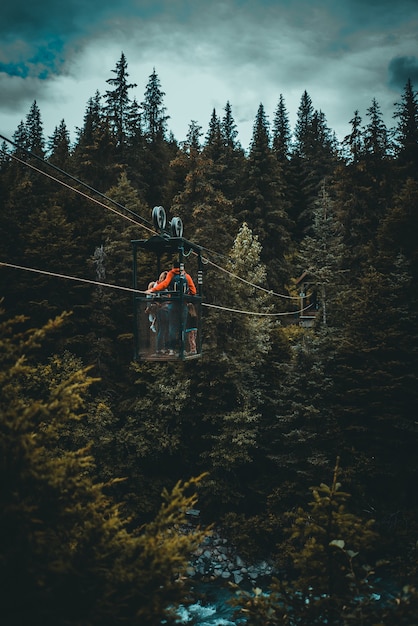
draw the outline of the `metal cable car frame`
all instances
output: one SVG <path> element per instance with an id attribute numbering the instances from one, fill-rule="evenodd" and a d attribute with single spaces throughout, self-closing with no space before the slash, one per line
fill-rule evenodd
<path id="1" fill-rule="evenodd" d="M 159 233 L 145 240 L 131 240 L 133 257 L 133 289 L 138 291 L 138 249 L 156 256 L 156 277 L 162 272 L 161 261 L 163 257 L 176 258 L 180 265 L 180 270 L 184 269 L 184 260 L 193 252 L 197 258 L 198 273 L 196 287 L 197 295 L 189 295 L 180 290 L 176 292 L 172 291 L 162 293 L 150 299 L 149 295 L 133 293 L 134 361 L 184 361 L 200 358 L 202 354 L 201 347 L 202 343 L 201 330 L 201 311 L 203 276 L 202 250 L 200 246 L 189 241 L 183 237 L 183 224 L 179 217 L 172 218 L 168 225 L 163 207 L 159 206 L 153 209 L 152 214 L 154 226 Z M 174 323 L 178 331 L 176 345 L 171 355 L 168 351 L 159 354 L 153 346 L 154 341 L 149 325 L 146 309 L 151 304 L 172 304 L 170 313 L 172 317 L 169 323 Z M 197 330 L 196 337 L 196 353 L 191 353 L 188 349 L 188 334 L 192 329 L 187 327 L 187 307 L 189 303 L 193 304 L 197 314 L 196 323 L 192 330 Z"/>

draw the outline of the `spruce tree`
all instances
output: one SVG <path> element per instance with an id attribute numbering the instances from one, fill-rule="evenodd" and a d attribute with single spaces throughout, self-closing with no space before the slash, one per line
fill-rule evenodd
<path id="1" fill-rule="evenodd" d="M 343 265 L 348 252 L 343 243 L 341 226 L 336 218 L 333 201 L 324 182 L 321 189 L 314 211 L 313 218 L 312 235 L 304 237 L 298 251 L 297 256 L 301 273 L 307 271 L 307 279 L 311 281 L 312 287 L 317 293 L 317 305 L 321 310 L 321 321 L 325 326 L 329 321 L 329 307 L 333 305 L 335 316 L 336 304 L 336 298 L 343 288 L 345 281 L 344 277 L 348 271 Z"/>
<path id="2" fill-rule="evenodd" d="M 388 131 L 383 119 L 380 106 L 376 99 L 373 97 L 371 105 L 367 110 L 366 114 L 369 119 L 369 123 L 365 126 L 363 135 L 364 137 L 364 145 L 366 158 L 370 161 L 369 165 L 374 162 L 380 162 L 389 156 L 390 145 Z"/>
<path id="3" fill-rule="evenodd" d="M 63 118 L 58 127 L 55 127 L 53 134 L 49 140 L 48 145 L 49 157 L 49 161 L 65 171 L 67 171 L 69 162 L 70 152 L 70 135 L 64 120 Z"/>
<path id="4" fill-rule="evenodd" d="M 219 511 L 251 509 L 256 493 L 254 485 L 257 481 L 255 460 L 258 456 L 260 423 L 261 390 L 265 373 L 263 366 L 269 349 L 270 323 L 268 317 L 261 315 L 269 312 L 268 301 L 265 291 L 257 289 L 254 285 L 265 286 L 266 270 L 260 259 L 262 246 L 247 225 L 243 224 L 236 237 L 225 269 L 233 275 L 223 272 L 220 286 L 215 290 L 216 296 L 212 301 L 226 310 L 209 310 L 205 320 L 205 340 L 204 347 L 207 357 L 201 368 L 198 380 L 195 384 L 197 396 L 201 400 L 195 406 L 195 411 L 204 416 L 207 443 L 201 454 L 202 469 L 210 473 L 203 486 L 208 507 L 218 506 Z M 207 380 L 212 380 L 203 404 L 202 390 L 207 387 Z M 215 284 L 216 276 L 211 276 L 211 284 Z"/>
<path id="5" fill-rule="evenodd" d="M 291 248 L 290 233 L 291 224 L 287 212 L 287 204 L 284 196 L 285 186 L 281 166 L 273 154 L 270 144 L 269 124 L 261 103 L 255 120 L 249 155 L 246 166 L 246 179 L 244 189 L 241 197 L 237 203 L 238 212 L 236 217 L 241 221 L 245 221 L 258 238 L 262 247 L 261 258 L 268 268 L 267 281 L 267 286 L 274 290 L 281 292 L 288 279 L 288 268 L 286 258 Z"/>
<path id="6" fill-rule="evenodd" d="M 395 104 L 395 109 L 394 118 L 398 120 L 395 132 L 397 161 L 406 175 L 416 177 L 418 169 L 418 94 L 413 88 L 412 81 L 408 79 L 401 98 L 401 102 Z"/>
<path id="7" fill-rule="evenodd" d="M 338 162 L 335 136 L 327 125 L 324 112 L 315 110 L 309 94 L 305 91 L 302 95 L 297 114 L 297 119 L 293 134 L 294 138 L 288 177 L 289 192 L 288 196 L 290 207 L 289 214 L 295 225 L 293 237 L 298 241 L 305 235 L 310 233 L 312 225 L 312 211 L 323 180 L 330 179 Z"/>
<path id="8" fill-rule="evenodd" d="M 40 110 L 35 99 L 32 105 L 29 112 L 26 117 L 26 148 L 38 156 L 44 158 L 45 154 L 45 141 L 43 133 L 43 127 Z"/>
<path id="9" fill-rule="evenodd" d="M 348 162 L 351 163 L 357 164 L 364 155 L 364 148 L 362 128 L 362 119 L 359 114 L 359 110 L 355 110 L 353 118 L 350 120 L 351 128 L 351 133 L 344 137 L 342 144 L 344 153 Z"/>
<path id="10" fill-rule="evenodd" d="M 290 156 L 291 148 L 291 137 L 292 135 L 288 115 L 286 108 L 284 99 L 282 94 L 280 94 L 280 98 L 275 112 L 273 130 L 273 136 L 272 145 L 273 151 L 276 155 L 279 162 L 286 164 Z"/>
<path id="11" fill-rule="evenodd" d="M 116 137 L 116 146 L 119 151 L 122 158 L 125 153 L 125 146 L 128 127 L 129 110 L 131 102 L 129 96 L 129 90 L 137 86 L 135 83 L 128 83 L 129 74 L 127 70 L 128 64 L 123 51 L 116 67 L 113 71 L 116 76 L 105 81 L 114 88 L 106 91 L 104 96 L 106 103 L 104 111 L 109 117 L 110 123 Z"/>
<path id="12" fill-rule="evenodd" d="M 234 232 L 236 231 L 236 223 L 232 214 L 232 204 L 225 197 L 217 184 L 219 180 L 219 168 L 209 156 L 207 150 L 201 148 L 200 143 L 201 127 L 192 122 L 189 127 L 187 138 L 179 152 L 177 158 L 171 162 L 171 168 L 181 169 L 185 174 L 184 188 L 173 197 L 171 211 L 182 218 L 192 240 L 217 252 L 226 253 L 232 244 Z"/>
<path id="13" fill-rule="evenodd" d="M 167 121 L 169 117 L 166 113 L 166 109 L 163 103 L 165 94 L 162 90 L 160 80 L 154 68 L 152 73 L 149 77 L 144 95 L 144 99 L 141 105 L 143 112 L 144 131 L 148 139 L 151 143 L 159 139 L 165 139 L 167 128 Z"/>
<path id="14" fill-rule="evenodd" d="M 160 80 L 154 68 L 145 88 L 144 99 L 141 103 L 143 131 L 146 140 L 143 159 L 144 181 L 146 182 L 145 199 L 149 206 L 167 205 L 170 186 L 170 171 L 169 166 L 172 156 L 172 152 L 166 138 L 168 117 L 164 103 L 165 92 L 162 91 Z"/>
<path id="15" fill-rule="evenodd" d="M 242 185 L 244 174 L 244 167 L 245 159 L 243 151 L 237 138 L 238 134 L 235 122 L 232 115 L 232 110 L 229 102 L 227 102 L 222 119 L 218 117 L 215 110 L 213 111 L 205 141 L 203 152 L 205 156 L 212 160 L 213 166 L 212 183 L 217 190 L 221 191 L 226 198 L 233 203 L 242 190 Z"/>

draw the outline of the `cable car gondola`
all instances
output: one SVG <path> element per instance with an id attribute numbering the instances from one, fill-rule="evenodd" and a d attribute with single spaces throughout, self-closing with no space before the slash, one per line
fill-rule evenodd
<path id="1" fill-rule="evenodd" d="M 133 260 L 133 287 L 135 291 L 133 299 L 134 337 L 134 361 L 183 361 L 201 358 L 201 315 L 203 266 L 201 247 L 183 238 L 183 224 L 179 217 L 173 217 L 167 226 L 165 208 L 157 206 L 151 211 L 156 234 L 145 240 L 132 240 Z M 167 267 L 162 267 L 162 259 L 167 263 L 173 261 L 178 263 L 180 280 L 163 291 L 150 294 L 146 294 L 147 285 L 138 286 L 138 249 L 154 255 L 156 263 L 155 278 Z M 192 253 L 197 257 L 197 272 L 196 295 L 187 294 L 186 283 L 184 276 L 184 260 Z M 143 293 L 138 293 L 143 286 Z"/>

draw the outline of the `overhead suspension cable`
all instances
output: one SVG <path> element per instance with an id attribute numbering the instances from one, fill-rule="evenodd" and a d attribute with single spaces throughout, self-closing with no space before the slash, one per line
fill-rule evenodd
<path id="1" fill-rule="evenodd" d="M 0 266 L 39 274 L 55 278 L 58 278 L 80 282 L 102 287 L 125 291 L 133 293 L 146 294 L 146 291 L 92 280 L 38 269 L 0 261 Z M 202 302 L 202 306 L 209 308 L 213 308 L 224 311 L 261 317 L 274 317 L 300 314 L 313 306 L 311 305 L 296 311 L 276 313 L 267 313 L 241 310 Z"/>
<path id="2" fill-rule="evenodd" d="M 0 266 L 26 271 L 43 275 L 80 282 L 86 283 L 98 286 L 131 292 L 136 293 L 144 294 L 147 292 L 136 289 L 92 280 L 83 278 L 66 275 L 54 272 L 32 268 L 0 261 Z"/>
<path id="3" fill-rule="evenodd" d="M 56 182 L 87 199 L 91 200 L 100 206 L 111 211 L 120 217 L 124 218 L 152 233 L 155 234 L 155 230 L 137 222 L 126 215 L 101 202 L 97 199 L 87 194 L 44 171 L 10 153 L 0 148 L 0 152 L 7 156 Z M 109 197 L 55 165 L 46 161 L 41 157 L 22 147 L 4 136 L 0 134 L 0 138 L 11 144 L 17 149 L 21 149 L 29 155 L 85 187 L 96 194 L 139 219 L 143 222 L 149 222 L 126 207 Z M 262 291 L 272 296 L 279 297 L 286 299 L 299 300 L 299 296 L 291 296 L 284 294 L 280 294 L 253 283 L 237 275 L 207 258 L 205 262 L 236 279 L 241 281 L 249 286 Z M 214 254 L 219 254 L 206 248 L 202 248 Z"/>
<path id="4" fill-rule="evenodd" d="M 137 214 L 133 211 L 89 185 L 85 182 L 81 180 L 50 162 L 45 160 L 40 156 L 21 146 L 20 146 L 11 140 L 0 134 L 0 138 L 12 145 L 17 149 L 25 152 L 29 156 L 36 159 L 45 165 L 65 176 L 106 200 L 110 202 L 119 208 L 125 211 L 142 222 L 149 224 L 151 224 L 150 221 Z M 4 154 L 13 158 L 14 155 L 2 150 Z M 30 166 L 30 164 L 22 160 L 20 162 L 26 165 Z M 48 176 L 43 170 L 35 170 L 42 173 Z M 54 178 L 50 177 L 54 180 L 59 180 Z"/>
<path id="5" fill-rule="evenodd" d="M 298 296 L 291 296 L 283 294 L 276 293 L 273 291 L 265 288 L 259 285 L 253 283 L 241 277 L 226 269 L 207 259 L 207 262 L 218 269 L 228 274 L 232 277 L 237 279 L 251 287 L 256 288 L 270 295 L 287 299 L 298 300 L 301 298 Z"/>
<path id="6" fill-rule="evenodd" d="M 147 227 L 142 224 L 140 224 L 130 217 L 105 204 L 96 198 L 89 195 L 61 180 L 36 167 L 32 164 L 26 162 L 15 155 L 10 154 L 1 149 L 0 151 L 13 159 L 18 162 L 45 176 L 54 181 L 87 199 L 91 200 L 100 206 L 109 210 L 119 216 L 133 223 L 154 233 L 154 230 Z M 122 208 L 124 208 L 122 204 Z"/>

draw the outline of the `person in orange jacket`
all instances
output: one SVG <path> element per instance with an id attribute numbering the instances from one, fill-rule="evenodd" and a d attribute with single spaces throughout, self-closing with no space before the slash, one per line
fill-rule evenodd
<path id="1" fill-rule="evenodd" d="M 173 262 L 172 268 L 167 274 L 166 278 L 161 282 L 157 284 L 153 287 L 146 290 L 145 294 L 155 293 L 155 292 L 170 289 L 174 280 L 176 276 L 184 276 L 187 282 L 188 290 L 188 295 L 196 295 L 197 291 L 193 280 L 189 274 L 184 271 L 181 272 L 180 268 L 180 264 L 177 262 Z"/>
<path id="2" fill-rule="evenodd" d="M 186 293 L 189 295 L 196 295 L 197 291 L 194 282 L 190 275 L 183 270 L 180 270 L 180 264 L 174 261 L 172 268 L 168 273 L 166 279 L 149 289 L 144 293 L 151 294 L 162 291 L 175 291 L 182 287 L 176 284 L 179 278 L 183 277 L 186 281 L 187 289 Z M 187 319 L 187 309 L 186 305 L 182 316 L 178 308 L 178 302 L 172 302 L 168 301 L 169 323 L 169 353 L 173 354 L 178 348 L 180 336 L 180 317 L 182 321 L 182 332 L 184 337 L 185 328 Z"/>

